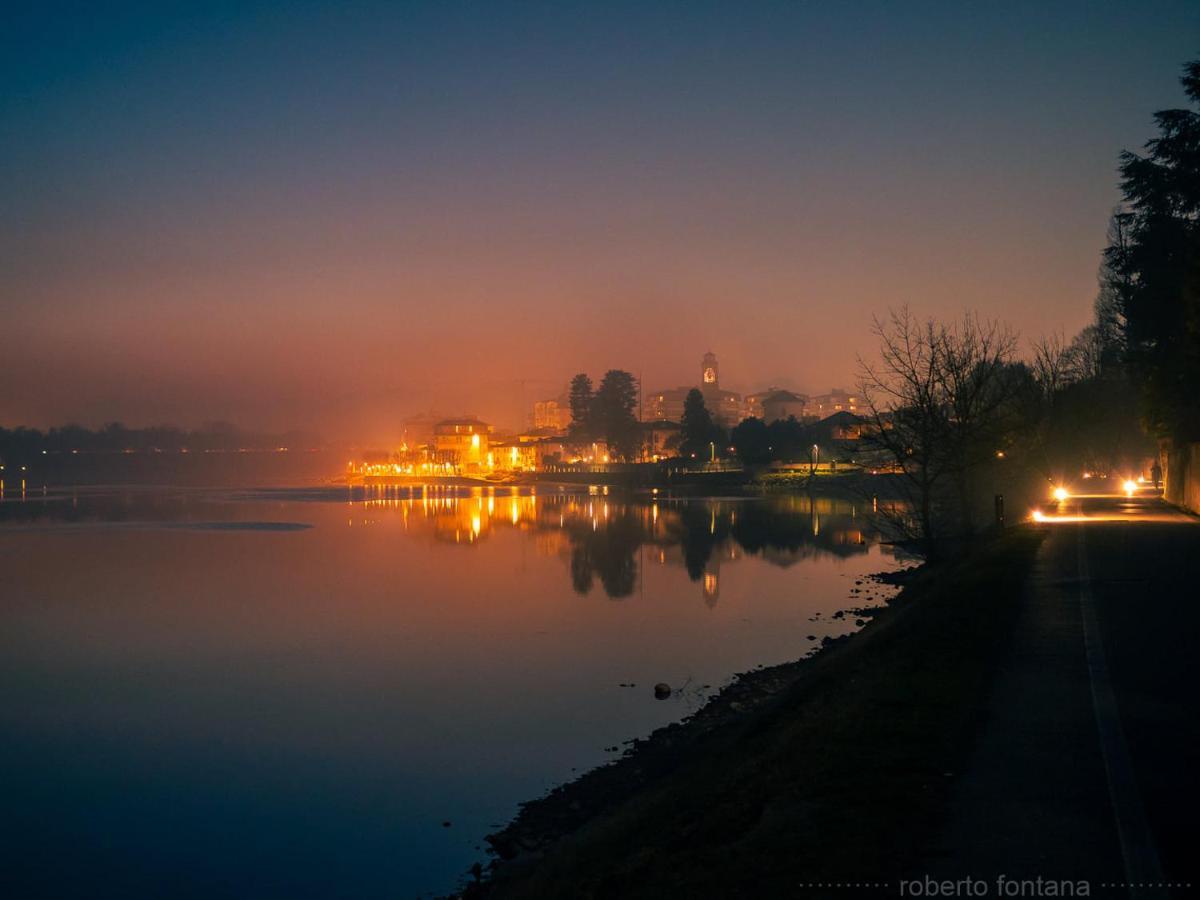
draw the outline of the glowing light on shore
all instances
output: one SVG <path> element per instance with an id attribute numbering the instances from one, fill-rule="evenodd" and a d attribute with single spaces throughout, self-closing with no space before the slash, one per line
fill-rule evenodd
<path id="1" fill-rule="evenodd" d="M 1053 494 L 1054 499 L 1059 502 L 1063 502 L 1069 499 L 1070 494 L 1066 488 L 1061 486 L 1054 489 Z"/>
<path id="2" fill-rule="evenodd" d="M 1127 497 L 1132 497 L 1136 491 L 1138 486 L 1136 482 L 1130 479 L 1126 479 L 1123 484 L 1123 489 Z"/>

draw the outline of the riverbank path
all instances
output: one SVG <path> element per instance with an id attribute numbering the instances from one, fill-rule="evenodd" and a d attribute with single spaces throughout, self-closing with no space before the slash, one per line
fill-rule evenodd
<path id="1" fill-rule="evenodd" d="M 930 874 L 942 877 L 997 879 L 1087 880 L 1093 897 L 1200 897 L 1200 857 L 1195 854 L 1194 837 L 1200 825 L 1200 647 L 1200 519 L 1174 509 L 1155 496 L 1089 495 L 1049 503 L 1039 511 L 1037 527 L 1047 530 L 1024 596 L 1011 646 L 1006 649 L 986 710 L 986 723 L 965 772 L 946 774 L 956 782 L 946 829 L 928 856 Z"/>

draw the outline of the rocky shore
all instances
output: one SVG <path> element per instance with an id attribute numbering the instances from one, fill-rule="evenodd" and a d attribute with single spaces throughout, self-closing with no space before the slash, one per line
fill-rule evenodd
<path id="1" fill-rule="evenodd" d="M 493 858 L 488 867 L 477 866 L 463 897 L 650 896 L 674 886 L 706 889 L 718 884 L 729 897 L 779 887 L 804 870 L 813 878 L 880 877 L 910 855 L 975 727 L 972 710 L 987 681 L 988 658 L 1006 624 L 1004 611 L 1036 543 L 1036 536 L 1024 531 L 993 542 L 958 563 L 876 576 L 875 581 L 904 586 L 885 606 L 851 608 L 834 615 L 863 620 L 862 632 L 823 641 L 819 652 L 786 664 L 749 671 L 733 680 L 693 715 L 631 743 L 622 757 L 523 805 L 515 821 L 487 838 Z"/>

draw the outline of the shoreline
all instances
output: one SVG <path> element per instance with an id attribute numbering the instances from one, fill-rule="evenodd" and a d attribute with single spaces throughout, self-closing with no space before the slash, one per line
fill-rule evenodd
<path id="1" fill-rule="evenodd" d="M 978 725 L 979 694 L 990 680 L 989 662 L 998 647 L 995 632 L 1010 627 L 1011 594 L 1041 536 L 1029 529 L 1015 529 L 958 560 L 870 576 L 873 583 L 901 584 L 901 591 L 879 607 L 841 610 L 865 621 L 857 632 L 823 640 L 818 651 L 785 663 L 739 674 L 694 714 L 630 742 L 622 756 L 521 805 L 513 822 L 486 838 L 493 859 L 468 873 L 475 879 L 450 896 L 476 897 L 575 896 L 649 896 L 673 883 L 703 891 L 719 882 L 725 894 L 786 889 L 793 866 L 808 858 L 812 881 L 893 876 L 915 853 L 913 842 L 929 833 L 929 820 L 948 783 L 943 776 L 930 785 L 931 772 L 955 771 Z M 986 597 L 985 614 L 968 623 L 952 595 L 977 590 Z M 866 838 L 846 821 L 846 806 L 871 810 L 874 821 Z M 760 832 L 765 810 L 781 802 L 801 813 Z M 924 726 L 916 730 L 887 723 L 899 704 Z M 893 771 L 894 759 L 877 759 L 878 739 L 886 734 L 891 751 L 910 763 Z M 757 860 L 750 883 L 728 878 L 746 878 L 748 858 Z M 899 792 L 911 802 L 898 808 L 888 800 Z M 875 709 L 888 709 L 890 717 L 872 716 Z"/>
<path id="2" fill-rule="evenodd" d="M 854 616 L 862 622 L 856 631 L 836 636 L 825 636 L 801 657 L 771 666 L 760 666 L 735 674 L 698 709 L 680 719 L 657 728 L 644 738 L 630 739 L 620 757 L 592 769 L 551 790 L 546 796 L 521 804 L 521 812 L 508 826 L 484 838 L 502 863 L 519 862 L 527 854 L 534 855 L 600 810 L 593 808 L 607 803 L 589 804 L 590 810 L 574 795 L 615 785 L 587 783 L 594 777 L 596 781 L 625 782 L 628 789 L 653 779 L 654 757 L 737 721 L 743 714 L 765 705 L 773 696 L 795 684 L 822 655 L 858 636 L 873 618 L 885 614 L 899 593 L 876 606 L 849 607 L 831 612 L 830 620 Z M 924 565 L 864 576 L 864 582 L 902 586 L 911 582 Z M 627 773 L 615 772 L 626 763 L 642 766 Z M 537 809 L 525 826 L 521 824 L 528 811 Z M 566 800 L 568 816 L 557 808 Z"/>

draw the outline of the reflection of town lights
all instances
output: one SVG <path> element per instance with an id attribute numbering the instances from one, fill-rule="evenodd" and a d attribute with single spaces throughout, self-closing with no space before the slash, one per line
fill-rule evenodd
<path id="1" fill-rule="evenodd" d="M 1137 483 L 1130 479 L 1124 482 L 1123 489 L 1128 497 L 1132 497 L 1137 489 Z"/>
<path id="2" fill-rule="evenodd" d="M 1062 487 L 1056 487 L 1053 492 L 1053 496 L 1056 501 L 1061 502 L 1066 501 L 1070 495 L 1066 488 Z"/>

